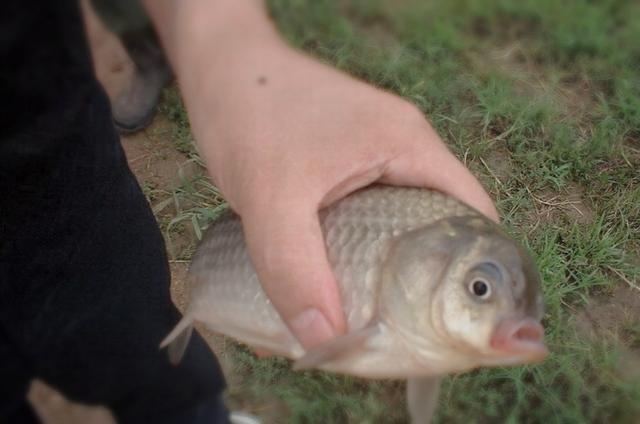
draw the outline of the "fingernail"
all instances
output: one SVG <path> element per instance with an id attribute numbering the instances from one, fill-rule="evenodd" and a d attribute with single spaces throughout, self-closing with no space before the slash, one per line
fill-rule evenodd
<path id="1" fill-rule="evenodd" d="M 324 342 L 334 337 L 335 333 L 333 328 L 325 316 L 317 309 L 311 308 L 304 311 L 294 318 L 290 323 L 291 328 L 295 335 L 304 347 L 308 348 Z"/>

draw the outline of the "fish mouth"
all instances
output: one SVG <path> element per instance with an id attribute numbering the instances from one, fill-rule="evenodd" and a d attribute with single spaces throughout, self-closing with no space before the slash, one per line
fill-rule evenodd
<path id="1" fill-rule="evenodd" d="M 533 363 L 542 361 L 548 356 L 549 351 L 544 342 L 544 329 L 538 321 L 532 318 L 525 318 L 523 319 L 505 319 L 498 325 L 491 337 L 490 344 L 491 348 L 501 357 L 510 357 L 520 363 Z"/>

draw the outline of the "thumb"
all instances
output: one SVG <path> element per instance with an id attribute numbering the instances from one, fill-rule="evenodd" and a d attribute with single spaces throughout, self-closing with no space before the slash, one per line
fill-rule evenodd
<path id="1" fill-rule="evenodd" d="M 417 153 L 407 154 L 397 157 L 389 163 L 381 181 L 390 184 L 415 186 L 432 188 L 452 196 L 466 203 L 496 222 L 499 222 L 499 216 L 491 199 L 480 183 L 462 163 L 440 142 Z"/>
<path id="2" fill-rule="evenodd" d="M 324 342 L 345 331 L 345 325 L 338 287 L 328 260 L 323 236 L 316 208 L 301 201 L 271 202 L 270 207 L 256 207 L 250 212 L 242 215 L 243 225 L 249 252 L 260 281 L 267 295 L 282 318 L 294 335 L 306 349 Z"/>

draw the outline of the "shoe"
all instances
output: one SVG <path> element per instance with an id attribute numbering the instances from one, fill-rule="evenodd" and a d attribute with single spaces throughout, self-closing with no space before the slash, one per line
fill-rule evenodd
<path id="1" fill-rule="evenodd" d="M 170 73 L 158 69 L 151 72 L 147 71 L 144 75 L 140 71 L 136 70 L 131 81 L 127 86 L 112 102 L 112 113 L 114 122 L 116 127 L 121 134 L 128 134 L 136 132 L 145 128 L 150 124 L 155 114 L 157 106 L 159 102 L 162 91 L 170 80 Z"/>
<path id="2" fill-rule="evenodd" d="M 172 80 L 172 72 L 161 48 L 155 33 L 151 27 L 146 29 L 127 33 L 120 35 L 120 39 L 135 66 L 133 77 L 127 86 L 112 102 L 112 112 L 115 125 L 121 134 L 129 134 L 145 128 L 151 123 L 163 89 Z"/>

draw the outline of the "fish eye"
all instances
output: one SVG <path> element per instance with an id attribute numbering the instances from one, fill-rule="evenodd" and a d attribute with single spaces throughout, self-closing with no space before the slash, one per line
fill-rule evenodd
<path id="1" fill-rule="evenodd" d="M 499 266 L 495 263 L 491 261 L 487 261 L 476 264 L 469 272 L 466 279 L 467 283 L 467 289 L 472 298 L 476 300 L 485 301 L 489 300 L 492 296 L 492 293 L 494 289 L 494 284 L 499 284 L 504 280 L 502 272 Z"/>
<path id="2" fill-rule="evenodd" d="M 469 290 L 474 296 L 483 300 L 488 299 L 491 295 L 491 286 L 486 280 L 475 277 L 469 285 Z"/>

